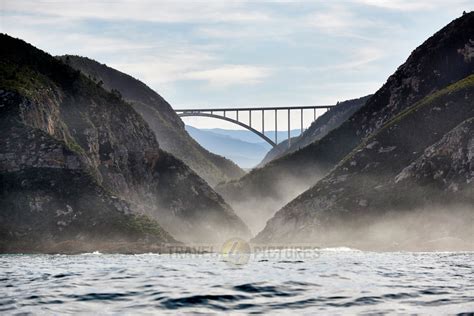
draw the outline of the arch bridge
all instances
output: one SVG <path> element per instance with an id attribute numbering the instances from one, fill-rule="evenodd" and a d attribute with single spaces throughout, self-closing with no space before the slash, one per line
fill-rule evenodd
<path id="1" fill-rule="evenodd" d="M 300 136 L 304 130 L 303 124 L 304 114 L 309 111 L 303 111 L 306 110 L 313 110 L 313 116 L 312 121 L 316 120 L 316 111 L 319 109 L 330 110 L 334 105 L 316 105 L 314 106 L 296 106 L 274 107 L 251 107 L 223 108 L 184 109 L 175 109 L 175 112 L 181 117 L 189 117 L 193 116 L 208 117 L 224 120 L 238 125 L 254 133 L 259 136 L 272 146 L 275 147 L 278 143 L 278 113 L 282 111 L 287 111 L 287 115 L 288 121 L 287 125 L 288 135 L 288 146 L 291 146 L 291 139 L 290 135 L 291 127 L 291 113 L 295 111 L 300 111 Z M 273 140 L 265 134 L 265 124 L 266 118 L 264 113 L 273 112 L 274 122 L 274 135 Z M 252 113 L 256 112 L 261 113 L 261 131 L 252 126 Z M 243 112 L 248 113 L 248 120 L 242 120 L 240 115 L 238 114 Z M 267 127 L 269 123 L 267 119 Z"/>

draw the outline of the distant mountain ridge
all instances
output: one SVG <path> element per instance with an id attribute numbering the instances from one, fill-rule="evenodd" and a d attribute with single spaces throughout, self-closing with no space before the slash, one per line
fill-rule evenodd
<path id="1" fill-rule="evenodd" d="M 184 124 L 165 99 L 142 82 L 126 74 L 86 57 L 66 55 L 59 58 L 70 66 L 81 71 L 87 76 L 108 90 L 117 92 L 133 105 L 134 109 L 140 114 L 153 130 L 162 149 L 169 152 L 184 162 L 200 176 L 213 186 L 220 182 L 241 177 L 245 173 L 236 164 L 203 148 L 193 139 L 187 133 L 184 128 Z"/>
<path id="2" fill-rule="evenodd" d="M 248 170 L 257 166 L 268 152 L 272 149 L 271 145 L 256 134 L 248 130 L 228 129 L 217 128 L 205 129 L 186 126 L 187 132 L 205 148 L 209 151 L 227 158 L 238 164 L 239 166 Z M 277 139 L 281 141 L 286 138 L 289 133 L 286 131 L 277 131 Z M 295 129 L 290 131 L 291 138 L 297 138 L 300 134 L 300 129 Z M 274 131 L 266 131 L 265 134 L 273 140 L 275 136 Z M 282 141 L 279 145 L 287 148 L 286 141 Z"/>
<path id="3" fill-rule="evenodd" d="M 242 140 L 243 141 L 251 143 L 266 143 L 261 137 L 251 131 L 247 130 L 236 130 L 217 128 L 204 129 L 200 128 L 200 130 L 207 131 Z M 279 130 L 277 133 L 277 138 L 278 144 L 288 138 L 288 132 L 284 130 Z M 275 134 L 273 130 L 266 130 L 264 134 L 272 140 L 275 140 Z M 293 129 L 289 132 L 291 137 L 297 137 L 300 133 L 300 129 Z"/>
<path id="4" fill-rule="evenodd" d="M 209 130 L 203 130 L 187 125 L 186 125 L 185 129 L 198 143 L 211 152 L 215 153 L 233 161 L 241 167 L 247 169 L 252 168 L 258 164 L 271 147 L 272 146 L 265 142 L 247 142 L 228 135 L 233 135 L 233 130 L 224 130 L 220 133 Z M 241 131 L 236 131 L 237 137 L 238 137 Z"/>

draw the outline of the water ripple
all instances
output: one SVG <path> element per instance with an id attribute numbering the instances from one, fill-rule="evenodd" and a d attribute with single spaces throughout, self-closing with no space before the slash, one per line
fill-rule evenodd
<path id="1" fill-rule="evenodd" d="M 296 310 L 309 314 L 373 314 L 383 313 L 460 314 L 474 312 L 474 279 L 473 272 L 474 253 L 375 253 L 333 250 L 313 258 L 303 260 L 283 260 L 276 258 L 256 259 L 241 267 L 232 267 L 215 256 L 209 255 L 176 256 L 152 254 L 142 255 L 115 255 L 87 254 L 74 256 L 56 255 L 0 255 L 0 314 L 74 314 L 129 313 L 133 314 L 192 313 L 268 313 L 277 312 L 286 314 Z"/>
<path id="2" fill-rule="evenodd" d="M 226 309 L 225 307 L 213 304 L 213 302 L 222 302 L 226 303 L 238 301 L 239 300 L 248 299 L 248 297 L 240 295 L 196 295 L 192 296 L 172 299 L 168 299 L 160 303 L 165 307 L 171 309 L 175 309 L 183 307 L 206 306 L 211 306 L 214 308 L 222 309 Z"/>

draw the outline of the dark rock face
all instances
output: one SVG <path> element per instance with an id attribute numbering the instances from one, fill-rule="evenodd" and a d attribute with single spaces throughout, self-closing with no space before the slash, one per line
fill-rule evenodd
<path id="1" fill-rule="evenodd" d="M 59 58 L 72 67 L 82 72 L 90 78 L 102 84 L 104 88 L 110 91 L 119 92 L 123 98 L 132 104 L 134 108 L 148 124 L 155 134 L 161 148 L 183 161 L 195 172 L 212 186 L 220 182 L 238 178 L 244 175 L 244 171 L 228 159 L 214 154 L 208 151 L 201 146 L 185 131 L 183 123 L 168 103 L 158 94 L 143 83 L 126 74 L 87 58 L 76 56 L 63 56 Z"/>
<path id="2" fill-rule="evenodd" d="M 232 181 L 215 188 L 234 208 L 238 208 L 234 201 L 240 201 L 250 196 L 254 197 L 253 203 L 244 207 L 251 209 L 261 209 L 268 206 L 278 209 L 326 175 L 336 164 L 353 150 L 366 138 L 376 132 L 391 119 L 413 104 L 428 95 L 466 77 L 474 72 L 474 59 L 469 52 L 474 36 L 474 12 L 470 12 L 453 21 L 426 41 L 411 54 L 407 60 L 367 102 L 345 122 L 321 139 L 299 150 L 268 163 L 262 168 L 254 170 L 237 181 Z"/>
<path id="3" fill-rule="evenodd" d="M 267 153 L 265 157 L 259 165 L 259 167 L 263 167 L 267 163 L 284 155 L 295 152 L 312 143 L 319 140 L 325 136 L 331 131 L 338 127 L 345 121 L 354 114 L 357 110 L 363 106 L 370 97 L 370 95 L 356 99 L 344 101 L 339 103 L 329 111 L 325 113 L 316 120 L 311 125 L 300 137 L 292 138 L 290 147 L 289 148 L 287 140 L 279 144 Z"/>
<path id="4" fill-rule="evenodd" d="M 454 237 L 474 246 L 472 231 L 474 216 L 474 166 L 472 158 L 474 139 L 474 74 L 423 99 L 393 118 L 377 132 L 363 142 L 327 176 L 282 209 L 268 222 L 266 228 L 255 238 L 255 242 L 303 241 L 331 245 L 390 248 L 395 240 L 402 248 L 404 242 L 408 244 L 433 239 Z M 373 234 L 375 227 L 385 230 L 385 235 Z M 384 222 L 391 223 L 385 227 Z M 398 228 L 397 232 L 389 232 Z"/>
<path id="5" fill-rule="evenodd" d="M 52 245 L 68 240 L 76 240 L 89 244 L 97 242 L 121 242 L 176 243 L 174 239 L 154 221 L 146 217 L 133 213 L 129 203 L 112 195 L 97 183 L 96 179 L 89 173 L 86 160 L 65 144 L 43 131 L 23 124 L 0 109 L 0 131 L 2 135 L 9 135 L 0 139 L 0 252 L 31 251 L 48 251 Z M 7 97 L 10 101 L 23 99 L 12 93 L 2 93 L 3 100 Z M 69 247 L 63 247 L 57 251 L 70 251 Z M 3 107 L 12 106 L 2 102 Z"/>
<path id="6" fill-rule="evenodd" d="M 395 178 L 395 183 L 399 186 L 404 186 L 408 189 L 411 182 L 421 186 L 428 185 L 444 192 L 462 192 L 466 196 L 461 200 L 468 200 L 474 196 L 474 185 L 472 184 L 474 177 L 474 117 L 466 120 L 444 136 L 441 140 L 426 149 L 422 155 L 409 165 L 402 170 Z"/>
<path id="7" fill-rule="evenodd" d="M 108 208 L 112 211 L 133 214 L 159 225 L 149 218 L 157 220 L 178 239 L 197 241 L 217 241 L 232 236 L 248 236 L 247 228 L 226 203 L 200 178 L 183 163 L 159 148 L 154 133 L 138 113 L 116 93 L 109 93 L 97 84 L 62 62 L 19 40 L 1 34 L 1 74 L 2 104 L 0 108 L 3 133 L 2 141 L 5 145 L 0 148 L 0 169 L 5 180 L 0 209 L 5 216 L 3 224 L 12 232 L 22 222 L 14 220 L 13 214 L 25 217 L 35 209 L 26 202 L 17 201 L 11 197 L 24 192 L 17 181 L 32 183 L 32 189 L 25 192 L 25 199 L 34 200 L 37 192 L 50 197 L 52 204 L 44 204 L 45 212 L 56 212 L 53 206 L 67 203 L 73 196 L 77 203 L 82 203 L 81 187 L 69 188 L 77 183 L 86 183 L 89 210 L 86 214 L 94 213 L 100 214 Z M 107 201 L 115 201 L 113 195 L 125 201 L 127 208 L 121 209 L 113 203 L 110 207 L 104 205 L 102 195 L 108 195 Z M 62 184 L 60 188 L 46 186 L 57 181 Z M 101 188 L 100 194 L 94 198 L 95 188 Z M 82 209 L 72 207 L 74 215 Z M 6 135 L 16 135 L 16 142 Z M 69 191 L 72 195 L 61 195 Z M 70 173 L 71 184 L 67 182 Z"/>

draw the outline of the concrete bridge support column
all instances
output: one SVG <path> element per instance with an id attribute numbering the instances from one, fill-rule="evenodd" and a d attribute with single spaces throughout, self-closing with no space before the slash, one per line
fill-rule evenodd
<path id="1" fill-rule="evenodd" d="M 277 127 L 277 114 L 278 110 L 276 108 L 275 110 L 275 144 L 278 144 Z"/>
<path id="2" fill-rule="evenodd" d="M 290 133 L 291 129 L 290 124 L 290 109 L 288 109 L 288 147 L 292 146 L 291 145 L 291 138 Z"/>

